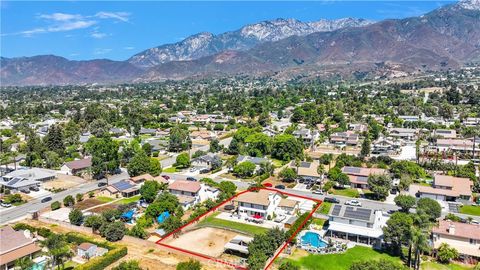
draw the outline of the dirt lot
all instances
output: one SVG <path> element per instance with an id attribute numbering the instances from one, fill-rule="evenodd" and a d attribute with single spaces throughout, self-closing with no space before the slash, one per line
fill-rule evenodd
<path id="1" fill-rule="evenodd" d="M 233 232 L 215 228 L 210 228 L 202 228 L 182 234 L 180 237 L 175 239 L 171 238 L 162 243 L 188 250 L 194 252 L 206 255 L 213 257 L 218 257 L 223 254 L 224 249 L 224 245 L 237 235 L 238 233 Z"/>
<path id="2" fill-rule="evenodd" d="M 82 178 L 76 176 L 66 175 L 58 173 L 56 179 L 49 181 L 45 182 L 43 185 L 44 188 L 48 190 L 49 189 L 54 189 L 52 188 L 60 189 L 58 188 L 67 189 L 79 185 L 86 182 L 86 180 Z"/>
<path id="3" fill-rule="evenodd" d="M 114 204 L 107 204 L 109 205 L 105 205 L 94 208 L 90 210 L 88 210 L 89 212 L 96 213 L 101 213 L 106 210 L 113 209 L 117 209 L 118 205 Z"/>
<path id="4" fill-rule="evenodd" d="M 103 204 L 104 203 L 99 200 L 95 199 L 88 199 L 84 200 L 75 204 L 75 208 L 77 208 L 81 210 L 87 209 L 95 206 Z"/>

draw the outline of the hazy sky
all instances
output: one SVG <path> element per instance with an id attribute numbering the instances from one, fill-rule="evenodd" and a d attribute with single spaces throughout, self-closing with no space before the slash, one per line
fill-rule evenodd
<path id="1" fill-rule="evenodd" d="M 323 18 L 330 19 L 353 17 L 377 20 L 388 18 L 400 18 L 421 15 L 452 1 L 344 1 L 276 2 L 272 1 L 262 2 L 245 1 L 241 2 L 226 1 L 204 2 L 117 1 L 64 1 L 60 2 L 32 1 L 1 1 L 1 56 L 6 57 L 31 56 L 42 54 L 55 54 L 71 59 L 83 59 L 104 58 L 123 60 L 140 51 L 163 44 L 177 42 L 192 34 L 205 31 L 216 34 L 237 29 L 246 24 L 277 18 L 293 18 L 303 21 L 313 21 Z"/>

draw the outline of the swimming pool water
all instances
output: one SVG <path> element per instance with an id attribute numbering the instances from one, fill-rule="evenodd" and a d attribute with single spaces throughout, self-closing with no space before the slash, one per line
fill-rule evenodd
<path id="1" fill-rule="evenodd" d="M 309 245 L 316 248 L 322 248 L 327 246 L 327 243 L 321 239 L 320 235 L 314 232 L 306 232 L 301 238 L 302 244 L 307 245 Z"/>

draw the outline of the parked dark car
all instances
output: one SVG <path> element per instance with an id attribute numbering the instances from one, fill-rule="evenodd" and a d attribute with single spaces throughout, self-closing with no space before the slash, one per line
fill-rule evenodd
<path id="1" fill-rule="evenodd" d="M 161 176 L 167 180 L 171 179 L 169 178 L 171 177 L 167 175 L 163 175 Z"/>
<path id="2" fill-rule="evenodd" d="M 397 194 L 397 189 L 392 189 L 391 188 L 390 193 L 394 195 Z"/>
<path id="3" fill-rule="evenodd" d="M 30 190 L 26 188 L 19 191 L 23 192 L 21 193 L 29 194 L 30 192 Z"/>
<path id="4" fill-rule="evenodd" d="M 102 187 L 107 185 L 107 183 L 105 182 L 99 182 L 98 185 L 98 187 Z"/>
<path id="5" fill-rule="evenodd" d="M 333 197 L 325 197 L 324 202 L 335 203 L 337 204 L 341 202 L 337 199 Z"/>
<path id="6" fill-rule="evenodd" d="M 275 188 L 278 189 L 285 189 L 285 186 L 283 185 L 276 185 Z"/>
<path id="7" fill-rule="evenodd" d="M 39 191 L 39 188 L 37 186 L 33 186 L 29 188 L 31 191 Z"/>
<path id="8" fill-rule="evenodd" d="M 199 172 L 201 173 L 199 174 L 205 174 L 209 172 L 210 172 L 210 170 L 206 168 L 205 169 L 201 169 Z"/>
<path id="9" fill-rule="evenodd" d="M 193 177 L 187 177 L 186 180 L 189 181 L 197 181 L 197 179 Z"/>
<path id="10" fill-rule="evenodd" d="M 52 197 L 48 196 L 50 197 L 46 197 L 41 200 L 41 203 L 45 203 L 51 201 L 52 199 Z"/>
<path id="11" fill-rule="evenodd" d="M 235 206 L 230 204 L 229 205 L 225 205 L 224 208 L 224 210 L 229 211 L 231 211 L 235 209 Z"/>

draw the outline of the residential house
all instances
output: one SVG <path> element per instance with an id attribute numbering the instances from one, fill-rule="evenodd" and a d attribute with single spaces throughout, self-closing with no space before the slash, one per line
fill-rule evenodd
<path id="1" fill-rule="evenodd" d="M 80 173 L 88 171 L 91 167 L 92 165 L 92 161 L 91 156 L 87 158 L 81 159 L 68 162 L 67 162 L 62 166 L 60 170 L 68 175 L 73 175 L 80 174 Z"/>
<path id="2" fill-rule="evenodd" d="M 333 144 L 340 145 L 344 145 L 357 146 L 359 143 L 359 135 L 355 133 L 352 131 L 348 131 L 344 132 L 337 132 L 330 135 L 330 142 Z"/>
<path id="3" fill-rule="evenodd" d="M 298 212 L 299 208 L 299 201 L 282 198 L 277 208 L 277 213 L 289 215 L 294 215 Z"/>
<path id="4" fill-rule="evenodd" d="M 468 127 L 480 126 L 480 118 L 474 118 L 470 117 L 465 119 L 464 118 L 463 124 Z"/>
<path id="5" fill-rule="evenodd" d="M 418 131 L 417 129 L 405 128 L 390 128 L 389 131 L 389 136 L 396 138 L 407 140 L 416 140 L 416 139 L 418 135 Z"/>
<path id="6" fill-rule="evenodd" d="M 346 174 L 349 178 L 351 187 L 358 188 L 367 189 L 368 187 L 368 180 L 369 176 L 374 175 L 383 175 L 388 173 L 385 169 L 376 168 L 372 168 L 354 167 L 346 166 L 342 168 L 342 172 Z"/>
<path id="7" fill-rule="evenodd" d="M 222 165 L 222 161 L 220 157 L 217 155 L 211 154 L 207 154 L 202 156 L 192 159 L 191 165 L 195 167 L 201 168 L 205 168 L 210 170 L 218 168 Z"/>
<path id="8" fill-rule="evenodd" d="M 397 117 L 399 118 L 406 122 L 416 122 L 420 121 L 420 117 L 418 116 L 404 115 L 399 116 Z"/>
<path id="9" fill-rule="evenodd" d="M 41 248 L 36 244 L 36 239 L 33 238 L 30 232 L 26 231 L 16 231 L 10 226 L 7 226 L 0 228 L 0 270 L 14 269 L 16 259 L 17 260 L 26 257 L 31 259 L 35 256 L 41 252 Z"/>
<path id="10" fill-rule="evenodd" d="M 378 210 L 336 204 L 332 207 L 329 213 L 329 225 L 326 236 L 341 238 L 360 243 L 377 246 L 381 245 L 383 237 L 383 228 L 389 218 L 387 214 Z"/>
<path id="11" fill-rule="evenodd" d="M 125 129 L 121 128 L 117 128 L 113 127 L 115 128 L 111 128 L 109 131 L 110 134 L 115 137 L 119 137 L 125 135 L 126 131 Z"/>
<path id="12" fill-rule="evenodd" d="M 274 129 L 269 127 L 264 127 L 262 133 L 263 133 L 268 136 L 271 137 L 275 136 L 276 135 L 280 133 Z"/>
<path id="13" fill-rule="evenodd" d="M 390 140 L 389 139 L 382 136 L 383 137 L 379 137 L 375 142 L 374 140 L 372 150 L 372 155 L 394 155 L 399 153 L 400 151 L 401 143 Z"/>
<path id="14" fill-rule="evenodd" d="M 85 243 L 81 243 L 77 248 L 77 255 L 83 258 L 91 258 L 95 257 L 96 253 L 97 247 L 95 244 L 84 242 Z"/>
<path id="15" fill-rule="evenodd" d="M 433 132 L 433 136 L 437 138 L 448 139 L 454 139 L 457 137 L 456 130 L 442 129 L 437 129 Z"/>
<path id="16" fill-rule="evenodd" d="M 239 155 L 236 160 L 237 164 L 247 161 L 254 163 L 256 166 L 255 172 L 256 172 L 260 169 L 260 165 L 263 163 L 267 163 L 270 162 L 269 159 L 265 158 L 255 157 Z"/>
<path id="17" fill-rule="evenodd" d="M 137 185 L 142 183 L 148 180 L 153 180 L 154 178 L 153 176 L 148 173 L 140 175 L 133 177 L 131 177 L 130 180 L 131 181 Z"/>
<path id="18" fill-rule="evenodd" d="M 56 178 L 56 175 L 53 170 L 51 170 L 40 168 L 31 168 L 27 169 L 20 169 L 11 172 L 0 178 L 4 181 L 0 181 L 0 185 L 12 191 L 17 192 L 35 187 L 39 187 L 42 182 L 50 180 Z"/>
<path id="19" fill-rule="evenodd" d="M 316 140 L 318 140 L 320 134 L 319 133 L 317 130 L 312 130 L 304 128 L 303 128 L 293 132 L 293 135 L 298 139 L 302 141 L 306 145 L 313 145 Z"/>
<path id="20" fill-rule="evenodd" d="M 480 260 L 480 224 L 470 224 L 450 221 L 448 220 L 440 220 L 437 226 L 433 227 L 432 232 L 432 239 L 434 252 L 435 254 L 440 245 L 444 243 L 457 250 L 463 260 L 468 263 L 474 263 Z"/>
<path id="21" fill-rule="evenodd" d="M 216 138 L 216 136 L 213 132 L 206 130 L 200 130 L 198 131 L 192 131 L 189 136 L 193 140 L 205 140 L 209 141 L 215 138 Z"/>
<path id="22" fill-rule="evenodd" d="M 323 180 L 322 175 L 321 175 L 317 172 L 318 166 L 320 166 L 319 162 L 317 161 L 310 162 L 300 161 L 297 165 L 297 161 L 291 161 L 289 165 L 289 167 L 293 169 L 297 172 L 297 176 L 304 179 L 305 180 Z"/>
<path id="23" fill-rule="evenodd" d="M 181 205 L 186 209 L 187 209 L 199 202 L 200 202 L 200 197 L 201 185 L 199 182 L 193 181 L 177 180 L 169 184 L 168 189 L 169 192 L 174 195 L 178 198 Z"/>
<path id="24" fill-rule="evenodd" d="M 118 197 L 121 196 L 126 198 L 134 196 L 138 194 L 139 194 L 139 188 L 135 186 L 134 182 L 127 180 L 122 180 L 120 181 L 112 184 L 108 186 L 102 190 L 102 194 L 106 196 L 114 196 Z"/>
<path id="25" fill-rule="evenodd" d="M 262 189 L 257 192 L 250 192 L 244 193 L 240 195 L 233 200 L 234 204 L 237 204 L 238 210 L 239 215 L 245 215 L 249 217 L 264 219 L 268 218 L 269 216 L 272 217 L 282 198 L 277 192 Z"/>
<path id="26" fill-rule="evenodd" d="M 473 153 L 474 143 L 472 140 L 466 139 L 438 139 L 436 140 L 436 144 L 435 146 L 437 150 L 441 152 L 445 152 L 450 151 L 458 153 Z M 479 143 L 477 140 L 475 147 L 478 149 L 479 145 Z"/>
<path id="27" fill-rule="evenodd" d="M 445 201 L 455 201 L 458 199 L 466 200 L 470 200 L 472 196 L 472 191 L 473 183 L 470 179 L 451 176 L 445 175 L 435 175 L 434 180 L 432 186 L 414 185 L 416 184 L 410 185 L 409 193 L 421 198 L 431 198 L 436 200 Z"/>
<path id="28" fill-rule="evenodd" d="M 157 129 L 149 128 L 144 128 L 142 127 L 139 132 L 140 135 L 150 135 L 155 136 L 157 132 Z"/>
<path id="29" fill-rule="evenodd" d="M 363 124 L 349 124 L 349 130 L 350 130 L 356 133 L 360 134 L 362 133 L 367 132 L 368 129 L 367 125 Z"/>

